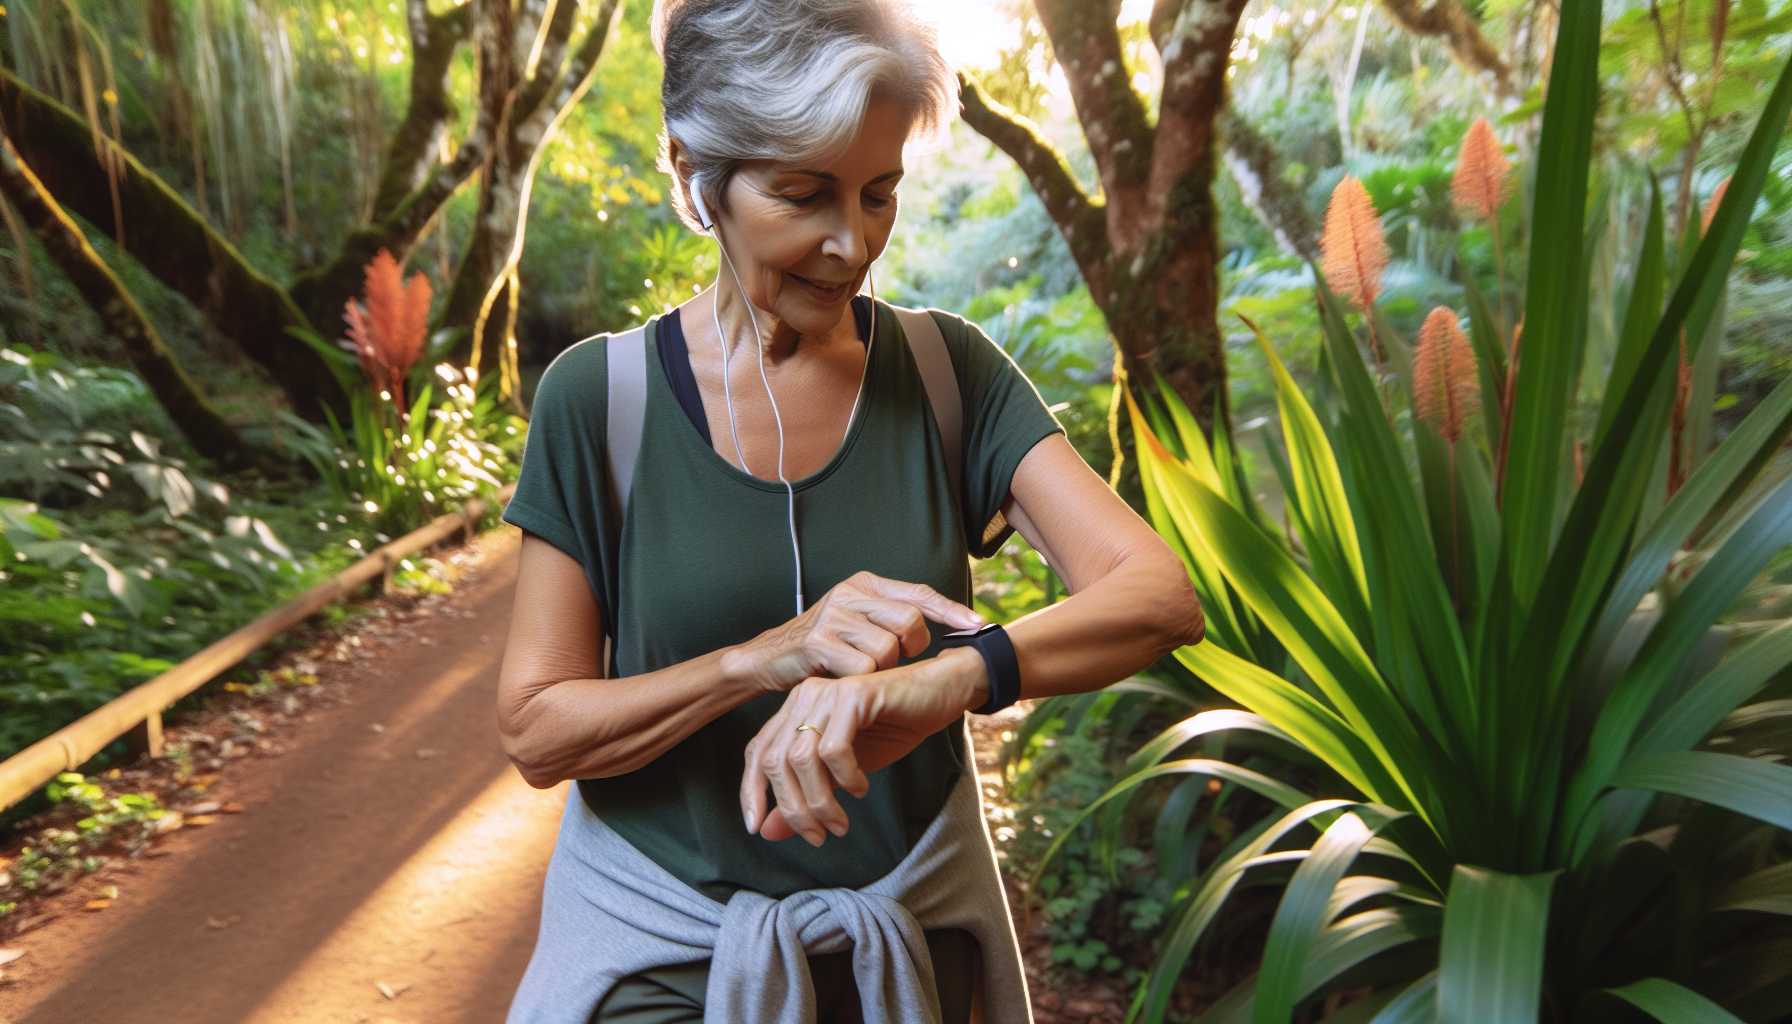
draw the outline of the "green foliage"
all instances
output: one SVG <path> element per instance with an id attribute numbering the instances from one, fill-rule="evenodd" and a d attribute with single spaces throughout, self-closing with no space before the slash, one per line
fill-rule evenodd
<path id="1" fill-rule="evenodd" d="M 246 478 L 233 487 L 195 475 L 185 460 L 167 454 L 141 413 L 158 408 L 140 380 L 127 371 L 87 367 L 46 352 L 0 347 L 0 467 L 6 490 L 38 499 L 0 498 L 0 690 L 0 758 L 4 758 L 178 662 L 221 636 L 366 554 L 368 542 L 382 542 L 417 523 L 387 524 L 367 513 L 361 503 L 346 508 L 327 487 L 294 492 Z M 484 439 L 479 450 L 499 466 L 477 468 L 495 481 L 514 464 L 516 441 L 496 442 L 513 419 L 485 397 L 470 406 L 458 400 L 441 403 L 463 417 L 434 436 Z M 401 565 L 401 583 L 430 587 L 411 565 Z M 466 472 L 457 482 L 475 481 L 488 493 L 494 484 Z"/>
<path id="2" fill-rule="evenodd" d="M 295 434 L 294 446 L 313 467 L 339 503 L 362 506 L 375 529 L 401 534 L 480 495 L 490 500 L 506 481 L 516 477 L 526 422 L 501 404 L 494 377 L 468 384 L 465 371 L 446 362 L 422 361 L 405 384 L 415 396 L 408 410 L 399 410 L 386 397 L 369 395 L 365 382 L 351 381 L 339 366 L 343 357 L 310 332 L 294 328 L 293 333 L 338 365 L 351 400 L 352 422 L 346 430 L 327 409 L 328 431 L 283 410 L 276 414 Z M 435 402 L 437 383 L 442 385 L 442 399 Z"/>
<path id="3" fill-rule="evenodd" d="M 1784 912 L 1792 782 L 1786 749 L 1736 732 L 1776 718 L 1792 655 L 1792 623 L 1723 615 L 1767 603 L 1761 576 L 1781 571 L 1792 543 L 1792 469 L 1775 455 L 1792 431 L 1792 381 L 1779 385 L 1665 502 L 1648 502 L 1669 430 L 1675 353 L 1683 332 L 1691 358 L 1707 334 L 1792 102 L 1792 63 L 1784 64 L 1709 230 L 1680 269 L 1668 258 L 1657 204 L 1640 254 L 1596 426 L 1564 416 L 1587 351 L 1581 340 L 1590 305 L 1582 227 L 1595 116 L 1599 7 L 1565 5 L 1535 176 L 1524 337 L 1502 480 L 1497 429 L 1446 441 L 1430 421 L 1410 415 L 1412 354 L 1373 311 L 1399 400 L 1387 407 L 1336 297 L 1322 286 L 1318 402 L 1308 400 L 1264 337 L 1286 452 L 1273 449 L 1289 527 L 1275 530 L 1241 481 L 1223 428 L 1210 445 L 1168 387 L 1144 411 L 1129 401 L 1153 523 L 1185 560 L 1208 614 L 1208 640 L 1175 653 L 1184 666 L 1249 711 L 1196 715 L 1138 753 L 1139 769 L 1096 802 L 1114 801 L 1149 778 L 1191 773 L 1245 784 L 1288 810 L 1190 880 L 1190 896 L 1176 906 L 1134 1013 L 1159 1020 L 1185 960 L 1246 876 L 1293 861 L 1258 973 L 1209 1012 L 1213 1019 L 1285 1020 L 1320 994 L 1371 971 L 1415 1020 L 1601 1020 L 1622 1008 L 1604 992 L 1620 986 L 1640 1006 L 1683 988 L 1746 1018 L 1784 1004 L 1792 966 L 1772 953 L 1792 938 Z M 1319 758 L 1343 785 L 1298 786 L 1215 759 L 1164 760 L 1181 744 L 1219 728 L 1265 732 Z M 1482 360 L 1501 361 L 1497 332 L 1476 335 Z M 1577 439 L 1587 446 L 1580 473 L 1568 448 Z"/>
<path id="4" fill-rule="evenodd" d="M 43 829 L 23 846 L 9 870 L 0 871 L 0 920 L 15 909 L 24 895 L 60 889 L 75 877 L 98 870 L 107 858 L 102 851 L 116 847 L 131 857 L 139 853 L 168 822 L 170 813 L 151 792 L 109 795 L 102 786 L 80 772 L 60 772 L 43 790 L 51 804 L 71 804 L 88 813 L 76 820 L 72 829 L 53 826 Z"/>

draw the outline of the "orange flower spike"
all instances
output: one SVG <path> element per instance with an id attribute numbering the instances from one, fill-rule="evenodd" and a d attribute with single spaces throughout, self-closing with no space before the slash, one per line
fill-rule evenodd
<path id="1" fill-rule="evenodd" d="M 405 313 L 403 332 L 402 358 L 399 368 L 400 375 L 407 374 L 422 356 L 428 331 L 428 321 L 432 296 L 432 290 L 428 277 L 420 272 L 413 275 L 406 283 L 404 295 Z"/>
<path id="2" fill-rule="evenodd" d="M 1717 187 L 1707 201 L 1702 213 L 1701 234 L 1708 233 L 1713 219 L 1730 183 L 1730 178 L 1726 177 Z"/>
<path id="3" fill-rule="evenodd" d="M 1459 438 L 1478 392 L 1475 358 L 1467 337 L 1461 329 L 1456 314 L 1447 307 L 1440 306 L 1433 309 L 1422 326 L 1413 363 L 1414 412 L 1421 420 L 1429 423 L 1453 445 Z"/>
<path id="4" fill-rule="evenodd" d="M 377 394 L 381 372 L 376 357 L 377 350 L 372 336 L 373 328 L 364 309 L 357 300 L 351 297 L 345 301 L 344 320 L 348 328 L 348 337 L 354 348 L 364 374 L 373 385 Z"/>
<path id="5" fill-rule="evenodd" d="M 1379 291 L 1380 280 L 1389 258 L 1389 250 L 1371 197 L 1358 179 L 1347 175 L 1335 187 L 1327 208 L 1321 241 L 1323 272 L 1330 287 L 1365 312 L 1372 306 Z"/>
<path id="6" fill-rule="evenodd" d="M 1491 222 L 1497 217 L 1499 209 L 1507 197 L 1510 184 L 1508 161 L 1486 118 L 1477 118 L 1465 134 L 1451 185 L 1452 196 L 1458 208 L 1475 219 Z"/>
<path id="7" fill-rule="evenodd" d="M 377 359 L 387 376 L 386 387 L 391 387 L 400 378 L 397 370 L 401 357 L 405 324 L 405 306 L 400 267 L 390 252 L 383 247 L 367 265 L 364 272 L 367 311 L 373 327 L 373 337 L 377 351 Z"/>

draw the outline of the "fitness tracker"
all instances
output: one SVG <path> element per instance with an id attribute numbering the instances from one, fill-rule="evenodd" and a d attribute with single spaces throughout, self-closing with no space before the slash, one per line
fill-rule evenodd
<path id="1" fill-rule="evenodd" d="M 1001 623 L 991 623 L 979 628 L 946 633 L 940 639 L 940 649 L 963 646 L 974 647 L 983 658 L 987 669 L 989 697 L 985 703 L 971 712 L 981 715 L 993 714 L 1015 703 L 1020 693 L 1020 677 L 1017 655 Z"/>

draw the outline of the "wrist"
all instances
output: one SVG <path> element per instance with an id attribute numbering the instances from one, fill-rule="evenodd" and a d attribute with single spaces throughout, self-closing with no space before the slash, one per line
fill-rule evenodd
<path id="1" fill-rule="evenodd" d="M 752 651 L 747 644 L 738 644 L 722 649 L 719 664 L 725 683 L 731 688 L 750 696 L 757 696 L 771 691 Z"/>
<path id="2" fill-rule="evenodd" d="M 940 652 L 934 660 L 940 663 L 948 684 L 957 688 L 960 693 L 960 704 L 969 712 L 985 704 L 990 697 L 988 671 L 984 657 L 972 647 L 952 647 Z"/>

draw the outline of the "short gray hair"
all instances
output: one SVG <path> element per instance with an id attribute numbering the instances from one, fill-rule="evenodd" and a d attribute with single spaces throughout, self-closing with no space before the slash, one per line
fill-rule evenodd
<path id="1" fill-rule="evenodd" d="M 854 139 L 874 89 L 888 95 L 914 113 L 916 126 L 929 141 L 937 141 L 957 113 L 956 73 L 939 51 L 936 30 L 902 0 L 656 0 L 651 25 L 652 41 L 663 62 L 662 103 L 664 125 L 660 134 L 657 167 L 673 177 L 674 210 L 694 231 L 701 228 L 685 200 L 670 154 L 669 139 L 676 136 L 701 181 L 704 203 L 712 210 L 727 210 L 722 193 L 742 162 L 761 158 L 786 163 L 826 163 L 842 154 Z"/>

